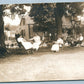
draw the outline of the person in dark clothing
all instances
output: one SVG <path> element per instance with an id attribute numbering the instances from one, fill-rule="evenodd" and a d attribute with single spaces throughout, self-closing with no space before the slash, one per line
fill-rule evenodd
<path id="1" fill-rule="evenodd" d="M 22 46 L 20 42 L 17 41 L 17 40 L 20 36 L 20 34 L 15 34 L 15 38 L 18 45 L 20 49 L 21 47 Z"/>

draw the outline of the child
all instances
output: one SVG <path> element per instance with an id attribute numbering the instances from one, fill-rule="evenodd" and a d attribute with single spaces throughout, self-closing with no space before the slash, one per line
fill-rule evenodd
<path id="1" fill-rule="evenodd" d="M 63 47 L 63 43 L 64 43 L 62 38 L 58 38 L 57 43 L 59 43 L 59 47 Z"/>
<path id="2" fill-rule="evenodd" d="M 60 47 L 58 42 L 57 41 L 52 45 L 51 50 L 51 51 L 55 52 L 59 52 L 59 47 Z"/>
<path id="3" fill-rule="evenodd" d="M 80 34 L 79 40 L 80 46 L 82 44 L 83 40 L 84 39 L 82 34 Z"/>

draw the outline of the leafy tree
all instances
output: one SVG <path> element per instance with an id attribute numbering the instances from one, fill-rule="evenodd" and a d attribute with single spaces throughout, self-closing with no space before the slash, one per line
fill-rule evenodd
<path id="1" fill-rule="evenodd" d="M 84 4 L 82 3 L 42 3 L 40 4 L 34 4 L 33 3 L 32 8 L 30 12 L 30 15 L 34 20 L 37 25 L 38 23 L 39 30 L 41 30 L 42 32 L 42 30 L 50 32 L 52 31 L 53 32 L 57 31 L 57 34 L 59 38 L 62 34 L 62 19 L 63 15 L 72 17 L 73 16 L 74 17 L 78 14 L 80 14 L 82 9 L 81 4 Z"/>
<path id="2" fill-rule="evenodd" d="M 58 35 L 58 37 L 61 36 L 62 32 L 62 17 L 64 14 L 67 15 L 73 16 L 80 13 L 80 12 L 84 5 L 83 3 L 44 3 L 40 4 L 34 4 L 33 3 L 32 8 L 30 12 L 30 15 L 34 20 L 37 25 L 37 27 L 40 29 L 38 30 L 45 31 L 45 30 L 51 32 L 57 31 Z M 20 15 L 25 13 L 27 11 L 24 9 L 24 5 L 28 6 L 31 4 L 8 4 L 6 5 L 0 5 L 0 54 L 3 50 L 4 52 L 6 51 L 4 40 L 4 27 L 3 16 L 5 15 L 9 16 L 9 14 L 6 14 L 4 11 L 4 10 L 9 9 L 10 9 L 11 13 L 10 12 L 11 16 L 11 17 L 15 15 L 15 14 L 19 14 Z"/>
<path id="3" fill-rule="evenodd" d="M 29 6 L 29 4 L 8 4 L 6 5 L 0 5 L 0 56 L 2 53 L 2 55 L 6 52 L 5 41 L 4 29 L 4 25 L 3 16 L 10 16 L 11 14 L 11 17 L 15 15 L 16 14 L 20 14 L 18 15 L 25 14 L 26 10 L 24 9 L 24 5 Z M 6 13 L 5 10 L 8 9 L 11 11 L 10 14 Z"/>
<path id="4" fill-rule="evenodd" d="M 55 27 L 55 22 L 54 24 L 55 20 L 54 13 L 53 11 L 55 10 L 51 7 L 54 7 L 54 4 L 51 4 L 44 3 L 40 4 L 34 4 L 33 3 L 32 8 L 30 12 L 30 16 L 33 17 L 35 24 L 37 24 L 36 28 L 37 27 L 39 27 L 39 30 L 43 31 L 48 30 L 46 31 L 51 31 L 49 30 L 53 27 Z"/>
<path id="5" fill-rule="evenodd" d="M 65 12 L 65 4 L 63 3 L 57 3 L 55 8 L 54 9 L 55 20 L 56 24 L 57 32 L 58 37 L 60 37 L 62 33 L 62 18 Z"/>
<path id="6" fill-rule="evenodd" d="M 1 48 L 0 49 L 2 48 L 5 48 L 4 37 L 4 28 L 3 15 L 3 7 L 4 6 L 0 5 L 0 46 Z M 1 53 L 3 53 L 1 52 L 6 50 L 0 50 L 0 52 Z"/>

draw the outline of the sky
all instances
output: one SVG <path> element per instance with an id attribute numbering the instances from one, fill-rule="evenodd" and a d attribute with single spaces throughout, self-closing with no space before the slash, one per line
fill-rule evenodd
<path id="1" fill-rule="evenodd" d="M 17 13 L 15 16 L 15 19 L 11 19 L 11 18 L 7 16 L 3 17 L 4 23 L 4 25 L 10 24 L 8 25 L 18 26 L 20 23 L 21 19 L 18 15 Z M 24 6 L 24 10 L 25 8 L 27 12 L 25 13 L 26 15 L 28 11 L 29 12 L 31 8 L 31 7 Z M 5 12 L 9 14 L 10 14 L 10 10 L 6 10 Z"/>
<path id="2" fill-rule="evenodd" d="M 3 17 L 4 23 L 4 25 L 10 24 L 8 25 L 18 26 L 20 23 L 21 19 L 18 15 L 17 13 L 15 16 L 15 19 L 11 19 L 11 18 L 7 16 Z M 26 10 L 25 16 L 31 9 L 31 7 L 29 6 L 24 6 L 24 10 L 25 8 Z M 80 17 L 82 16 L 78 16 L 78 19 L 80 19 L 84 25 L 84 16 Z M 10 10 L 5 10 L 6 13 L 11 14 Z M 82 10 L 84 11 L 84 9 Z M 83 12 L 83 13 L 84 13 L 84 12 Z"/>
<path id="3" fill-rule="evenodd" d="M 8 25 L 7 24 L 18 26 L 20 23 L 20 19 L 16 13 L 15 19 L 12 20 L 10 17 L 6 16 L 2 19 L 4 20 L 4 25 Z"/>

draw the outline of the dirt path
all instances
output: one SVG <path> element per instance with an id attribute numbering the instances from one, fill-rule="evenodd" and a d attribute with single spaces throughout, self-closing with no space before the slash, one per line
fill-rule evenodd
<path id="1" fill-rule="evenodd" d="M 10 82 L 17 81 L 34 81 L 51 80 L 69 80 L 84 79 L 84 48 L 77 48 L 79 49 L 75 48 L 70 48 L 72 49 L 65 49 L 58 53 L 48 52 L 38 52 L 34 54 L 30 55 L 12 55 L 8 57 L 4 58 L 0 58 L 0 82 L 5 82 L 12 81 Z"/>

